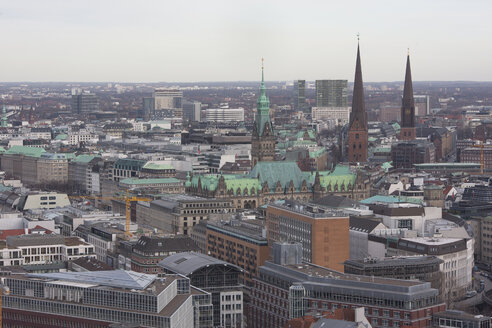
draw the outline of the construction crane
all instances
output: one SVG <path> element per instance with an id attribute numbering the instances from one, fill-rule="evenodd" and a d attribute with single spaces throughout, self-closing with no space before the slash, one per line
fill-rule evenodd
<path id="1" fill-rule="evenodd" d="M 137 201 L 151 201 L 151 198 L 134 196 L 130 196 L 128 189 L 125 197 L 111 197 L 89 196 L 69 196 L 69 198 L 74 199 L 83 199 L 106 200 L 120 200 L 125 202 L 125 210 L 126 214 L 125 227 L 125 233 L 127 236 L 131 236 L 130 230 L 131 214 L 131 203 Z"/>

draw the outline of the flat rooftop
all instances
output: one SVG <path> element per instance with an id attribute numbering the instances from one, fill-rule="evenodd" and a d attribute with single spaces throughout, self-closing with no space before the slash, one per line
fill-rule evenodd
<path id="1" fill-rule="evenodd" d="M 275 208 L 292 212 L 297 213 L 301 215 L 315 219 L 336 218 L 348 218 L 348 214 L 345 214 L 343 210 L 339 210 L 334 208 L 326 207 L 320 205 L 302 202 L 286 200 L 282 203 L 279 202 L 268 204 L 268 207 Z"/>
<path id="2" fill-rule="evenodd" d="M 405 286 L 407 287 L 420 285 L 423 283 L 420 281 L 407 280 L 375 277 L 371 277 L 367 276 L 346 274 L 323 267 L 312 264 L 307 263 L 303 263 L 298 265 L 286 265 L 286 267 L 291 269 L 297 271 L 301 272 L 312 277 L 316 277 L 334 279 L 338 281 L 357 282 L 364 282 L 378 284 L 400 286 Z"/>
<path id="3" fill-rule="evenodd" d="M 402 238 L 402 240 L 406 240 L 407 241 L 426 245 L 433 246 L 443 245 L 455 242 L 462 240 L 463 239 L 457 238 L 446 238 L 438 237 L 440 238 L 422 237 L 416 237 L 412 238 Z"/>

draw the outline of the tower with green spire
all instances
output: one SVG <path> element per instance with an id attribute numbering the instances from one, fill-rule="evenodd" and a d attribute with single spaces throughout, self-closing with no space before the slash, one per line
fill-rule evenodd
<path id="1" fill-rule="evenodd" d="M 7 127 L 7 119 L 6 108 L 4 104 L 2 110 L 1 127 Z"/>
<path id="2" fill-rule="evenodd" d="M 270 116 L 269 100 L 266 94 L 266 89 L 264 79 L 264 73 L 263 58 L 262 60 L 262 78 L 260 88 L 260 94 L 257 101 L 257 113 L 256 113 L 252 136 L 252 145 L 251 149 L 252 163 L 253 168 L 259 161 L 274 161 L 275 153 L 275 138 Z"/>

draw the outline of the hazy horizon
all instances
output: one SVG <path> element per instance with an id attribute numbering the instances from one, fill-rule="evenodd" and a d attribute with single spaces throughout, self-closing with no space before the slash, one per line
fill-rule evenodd
<path id="1" fill-rule="evenodd" d="M 412 75 L 415 81 L 454 81 L 487 82 L 492 80 L 492 66 L 489 61 L 492 45 L 487 41 L 492 22 L 488 17 L 492 7 L 489 1 L 413 1 L 409 3 L 389 1 L 366 2 L 362 1 L 330 2 L 308 1 L 209 1 L 174 2 L 148 1 L 139 2 L 129 1 L 90 0 L 82 2 L 18 0 L 0 3 L 0 26 L 4 31 L 0 64 L 0 82 L 25 82 L 160 83 L 192 83 L 240 81 L 259 81 L 261 58 L 265 57 L 265 80 L 270 81 L 281 81 L 329 79 L 345 79 L 353 81 L 358 32 L 360 39 L 363 79 L 369 83 L 403 81 L 407 49 L 410 48 Z"/>

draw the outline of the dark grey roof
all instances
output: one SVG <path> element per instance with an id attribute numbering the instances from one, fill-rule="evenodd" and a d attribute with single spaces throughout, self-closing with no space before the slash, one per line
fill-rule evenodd
<path id="1" fill-rule="evenodd" d="M 356 328 L 358 327 L 357 323 L 341 320 L 323 318 L 311 325 L 311 328 Z"/>
<path id="2" fill-rule="evenodd" d="M 92 284 L 111 287 L 130 289 L 136 289 L 141 290 L 146 288 L 158 277 L 155 275 L 145 274 L 132 271 L 116 270 L 111 270 L 109 271 L 100 271 L 78 272 L 61 272 L 37 274 L 27 274 L 30 277 L 55 280 L 68 281 L 78 283 Z"/>
<path id="3" fill-rule="evenodd" d="M 313 203 L 329 207 L 338 208 L 352 208 L 359 204 L 359 203 L 350 199 L 346 197 L 337 196 L 331 195 L 327 195 L 317 200 L 312 202 Z"/>
<path id="4" fill-rule="evenodd" d="M 6 240 L 8 246 L 18 247 L 21 246 L 31 246 L 46 245 L 61 244 L 65 244 L 65 236 L 60 235 L 48 234 L 36 235 L 38 234 L 27 234 L 29 235 L 12 236 L 8 236 Z"/>
<path id="5" fill-rule="evenodd" d="M 379 221 L 368 219 L 356 217 L 350 217 L 349 220 L 349 229 L 368 233 L 372 232 L 380 223 Z"/>
<path id="6" fill-rule="evenodd" d="M 160 262 L 158 265 L 169 271 L 187 276 L 192 273 L 204 267 L 208 267 L 213 265 L 217 265 L 233 267 L 242 270 L 234 265 L 229 263 L 201 253 L 193 252 L 183 252 L 185 253 L 180 253 L 169 256 Z"/>
<path id="7" fill-rule="evenodd" d="M 142 236 L 135 245 L 134 249 L 139 250 L 143 252 L 165 252 L 174 251 L 178 252 L 193 251 L 199 251 L 200 249 L 196 244 L 190 237 L 186 236 L 164 237 L 154 237 Z"/>

